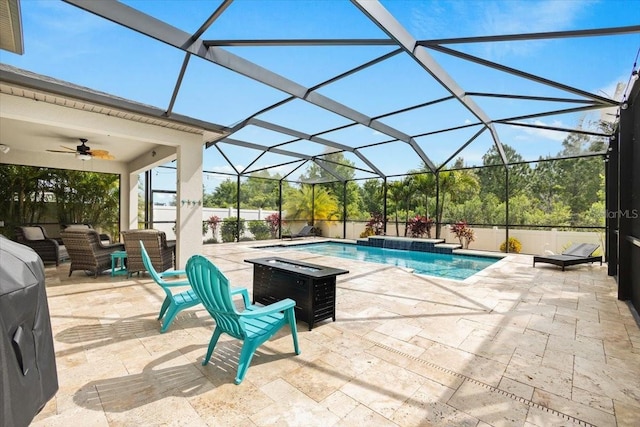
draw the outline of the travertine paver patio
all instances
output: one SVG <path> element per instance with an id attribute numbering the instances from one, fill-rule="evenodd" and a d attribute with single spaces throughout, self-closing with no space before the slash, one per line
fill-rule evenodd
<path id="1" fill-rule="evenodd" d="M 142 426 L 171 425 L 416 426 L 420 425 L 517 426 L 548 426 L 555 425 L 640 426 L 640 329 L 627 304 L 616 299 L 616 282 L 606 275 L 606 267 L 581 265 L 563 272 L 551 265 L 531 267 L 531 256 L 513 255 L 462 283 L 421 276 L 394 267 L 312 255 L 298 252 L 277 255 L 348 269 L 350 274 L 338 277 L 337 322 L 324 321 L 311 331 L 299 321 L 301 355 L 295 357 L 288 328 L 258 350 L 243 384 L 234 385 L 239 342 L 224 336 L 208 366 L 200 366 L 214 323 L 201 307 L 182 312 L 167 333 L 161 335 L 156 317 L 164 294 L 147 276 L 130 278 L 102 276 L 95 280 L 78 272 L 68 279 L 68 263 L 47 269 L 47 290 L 52 317 L 60 390 L 34 421 L 33 426 Z M 270 254 L 250 243 L 206 245 L 204 250 L 235 284 L 251 288 L 252 266 L 243 260 Z"/>

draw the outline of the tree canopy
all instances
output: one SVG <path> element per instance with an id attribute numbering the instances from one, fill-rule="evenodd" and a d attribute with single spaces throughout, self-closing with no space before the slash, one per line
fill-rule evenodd
<path id="1" fill-rule="evenodd" d="M 467 167 L 463 157 L 456 158 L 451 165 L 442 165 L 435 174 L 423 164 L 419 169 L 408 171 L 406 175 L 387 180 L 379 179 L 355 180 L 354 164 L 346 159 L 343 153 L 328 153 L 310 164 L 299 177 L 300 186 L 297 191 L 286 181 L 282 180 L 284 217 L 311 220 L 311 214 L 316 219 L 328 219 L 366 221 L 385 210 L 385 195 L 388 220 L 397 233 L 404 233 L 409 219 L 418 215 L 435 219 L 436 235 L 440 236 L 442 226 L 464 220 L 473 225 L 505 225 L 509 211 L 509 225 L 528 226 L 601 226 L 604 222 L 604 192 L 603 185 L 604 165 L 601 157 L 591 154 L 605 152 L 606 139 L 586 133 L 569 133 L 562 144 L 562 149 L 554 156 L 526 163 L 521 154 L 508 144 L 503 144 L 507 165 L 502 164 L 502 159 L 494 145 L 482 157 L 484 167 Z M 241 208 L 278 209 L 280 177 L 263 171 L 240 180 Z M 212 194 L 204 194 L 205 206 L 227 207 L 236 205 L 237 182 L 234 178 L 220 184 Z M 600 123 L 604 134 L 609 131 L 607 123 Z M 312 205 L 311 197 L 316 197 L 316 202 Z"/>
<path id="2" fill-rule="evenodd" d="M 424 165 L 401 176 L 384 179 L 356 180 L 354 164 L 340 152 L 327 153 L 309 164 L 299 177 L 300 185 L 282 179 L 281 175 L 263 170 L 241 178 L 231 176 L 223 181 L 210 193 L 203 191 L 203 207 L 237 207 L 239 189 L 241 209 L 260 209 L 278 211 L 282 199 L 283 218 L 310 221 L 325 219 L 367 221 L 372 217 L 380 218 L 386 207 L 388 225 L 395 228 L 396 234 L 404 233 L 410 219 L 419 216 L 435 220 L 436 235 L 440 237 L 442 225 L 465 221 L 471 225 L 505 225 L 509 214 L 509 226 L 602 227 L 605 219 L 604 161 L 607 143 L 606 138 L 593 136 L 593 132 L 567 134 L 560 151 L 554 156 L 542 157 L 532 162 L 524 162 L 522 156 L 511 146 L 503 144 L 508 164 L 502 164 L 498 151 L 492 146 L 483 156 L 483 167 L 467 167 L 463 157 L 456 158 L 452 165 L 442 165 L 436 174 Z M 13 229 L 12 225 L 51 222 L 102 225 L 117 224 L 119 200 L 117 175 L 0 164 L 0 214 L 5 221 L 5 231 Z M 599 122 L 603 134 L 611 133 L 611 124 Z M 508 192 L 504 189 L 508 177 Z"/>
<path id="3" fill-rule="evenodd" d="M 118 233 L 119 203 L 119 180 L 117 175 L 91 172 L 56 169 L 14 165 L 0 165 L 0 217 L 5 221 L 4 234 L 12 236 L 14 226 L 19 225 L 55 223 L 63 224 L 87 223 L 113 235 Z"/>

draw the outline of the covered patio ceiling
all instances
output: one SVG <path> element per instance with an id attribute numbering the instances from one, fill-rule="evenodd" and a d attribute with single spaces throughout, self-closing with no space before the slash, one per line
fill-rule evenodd
<path id="1" fill-rule="evenodd" d="M 204 171 L 245 175 L 262 170 L 294 181 L 312 161 L 336 180 L 346 179 L 335 158 L 357 178 L 390 177 L 423 167 L 434 172 L 461 157 L 466 166 L 482 165 L 484 153 L 493 148 L 500 164 L 510 163 L 504 148 L 506 144 L 528 161 L 558 154 L 568 133 L 580 133 L 592 138 L 607 138 L 611 135 L 597 127 L 597 120 L 614 121 L 633 76 L 637 76 L 636 62 L 640 43 L 639 2 L 609 2 L 604 14 L 579 2 L 531 2 L 515 6 L 514 2 L 452 3 L 446 12 L 435 2 L 360 1 L 166 2 L 65 0 L 61 3 L 23 1 L 21 11 L 24 33 L 24 56 L 3 52 L 1 62 L 20 68 L 18 72 L 3 67 L 3 81 L 32 72 L 50 77 L 62 100 L 81 93 L 93 100 L 108 93 L 115 108 L 134 104 L 139 111 L 201 133 L 206 147 Z M 110 138 L 77 129 L 59 129 L 49 123 L 28 124 L 2 118 L 3 141 L 17 141 L 14 148 L 42 152 L 83 137 L 93 140 L 122 160 L 131 161 L 154 148 L 140 139 Z"/>

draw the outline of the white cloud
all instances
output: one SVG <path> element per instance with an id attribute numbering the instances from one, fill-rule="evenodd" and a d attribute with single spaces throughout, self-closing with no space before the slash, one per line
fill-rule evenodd
<path id="1" fill-rule="evenodd" d="M 526 1 L 504 0 L 479 0 L 475 1 L 463 0 L 443 1 L 433 0 L 429 2 L 397 2 L 406 5 L 411 5 L 409 29 L 413 36 L 419 39 L 424 39 L 461 36 L 460 31 L 453 30 L 464 28 L 463 34 L 467 36 L 516 34 L 566 30 L 572 29 L 575 23 L 581 16 L 589 12 L 588 5 L 597 2 L 597 0 L 530 0 Z M 476 46 L 479 55 L 496 60 L 508 55 L 526 56 L 543 48 L 548 42 L 544 40 L 531 41 L 508 42 L 481 44 Z"/>
<path id="2" fill-rule="evenodd" d="M 617 101 L 621 101 L 623 96 L 624 91 L 629 77 L 624 74 L 630 74 L 622 72 L 620 76 L 615 79 L 605 86 L 601 88 L 597 88 L 595 92 L 597 94 Z"/>
<path id="3" fill-rule="evenodd" d="M 517 2 L 513 1 L 501 2 L 485 2 L 484 20 L 481 24 L 484 34 L 511 34 L 525 32 L 538 32 L 551 31 L 569 27 L 587 2 L 573 1 L 542 0 L 538 1 Z"/>
<path id="4" fill-rule="evenodd" d="M 520 134 L 515 136 L 515 139 L 522 140 L 529 140 L 532 139 L 527 137 L 523 134 L 534 136 L 538 139 L 542 138 L 543 139 L 560 142 L 564 141 L 567 135 L 567 132 L 556 131 L 547 129 L 514 126 L 512 128 L 521 132 Z M 568 126 L 559 120 L 555 120 L 550 123 L 546 123 L 540 120 L 532 120 L 534 121 L 522 122 L 530 125 L 545 126 L 564 128 L 568 128 Z"/>
<path id="5" fill-rule="evenodd" d="M 474 149 L 475 150 L 465 150 L 461 155 L 463 158 L 466 166 L 475 166 L 483 164 L 483 156 L 487 153 L 483 151 L 479 151 Z M 456 162 L 454 158 L 450 163 Z"/>
<path id="6" fill-rule="evenodd" d="M 434 1 L 430 3 L 428 11 L 421 7 L 412 7 L 411 12 L 411 30 L 413 35 L 418 39 L 426 39 L 436 37 L 437 34 L 446 34 L 448 31 L 448 26 L 447 19 L 449 11 L 437 1 Z"/>
<path id="7" fill-rule="evenodd" d="M 588 0 L 584 1 L 570 1 L 542 0 L 540 1 L 529 1 L 483 2 L 483 15 L 477 25 L 479 34 L 513 34 L 555 31 L 563 29 L 570 29 L 580 13 L 586 9 L 585 5 L 593 2 Z M 489 57 L 498 58 L 511 54 L 525 56 L 542 48 L 548 42 L 544 41 L 529 41 L 525 42 L 513 42 L 491 43 L 484 46 L 485 52 Z"/>

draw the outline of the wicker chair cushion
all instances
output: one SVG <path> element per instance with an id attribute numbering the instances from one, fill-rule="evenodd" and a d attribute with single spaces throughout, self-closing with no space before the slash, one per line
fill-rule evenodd
<path id="1" fill-rule="evenodd" d="M 92 230 L 94 229 L 92 225 L 88 224 L 82 224 L 76 223 L 78 224 L 73 224 L 63 225 L 63 229 L 66 230 L 70 231 L 77 230 L 88 230 L 88 229 Z M 100 241 L 105 245 L 113 244 L 112 243 L 111 238 L 108 234 L 104 233 L 100 233 Z"/>
<path id="2" fill-rule="evenodd" d="M 42 228 L 38 227 L 23 227 L 24 235 L 25 239 L 34 241 L 37 240 L 45 240 L 45 237 Z"/>
<path id="3" fill-rule="evenodd" d="M 78 230 L 78 229 L 82 230 L 86 230 L 92 228 L 88 226 L 90 225 L 82 224 L 71 224 L 67 226 L 66 226 L 65 230 L 70 230 L 68 231 L 74 230 Z"/>

